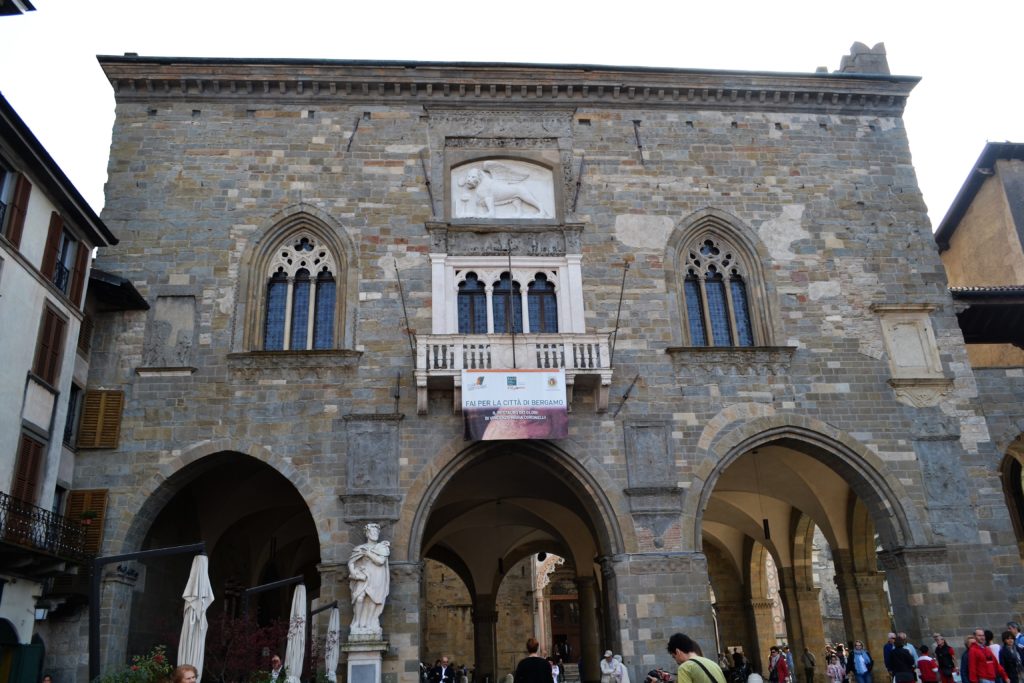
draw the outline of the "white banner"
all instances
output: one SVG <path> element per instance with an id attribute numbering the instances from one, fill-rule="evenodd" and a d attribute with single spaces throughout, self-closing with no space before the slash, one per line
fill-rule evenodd
<path id="1" fill-rule="evenodd" d="M 466 440 L 527 439 L 553 439 L 566 438 L 568 434 L 567 400 L 564 370 L 462 370 L 462 405 Z"/>

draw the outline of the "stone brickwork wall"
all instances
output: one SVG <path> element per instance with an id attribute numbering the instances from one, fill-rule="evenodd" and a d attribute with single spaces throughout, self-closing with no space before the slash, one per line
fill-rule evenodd
<path id="1" fill-rule="evenodd" d="M 913 81 L 769 76 L 739 88 L 686 73 L 619 76 L 642 81 L 636 89 L 607 86 L 606 75 L 543 71 L 506 90 L 495 74 L 460 73 L 463 85 L 441 85 L 448 72 L 394 85 L 386 68 L 344 81 L 344 66 L 312 64 L 270 72 L 265 65 L 227 65 L 219 76 L 201 65 L 112 58 L 103 63 L 119 94 L 103 219 L 122 242 L 101 254 L 97 266 L 129 278 L 147 300 L 182 296 L 196 305 L 185 374 L 140 374 L 155 319 L 144 313 L 117 314 L 98 323 L 89 385 L 127 392 L 119 450 L 80 454 L 74 485 L 110 488 L 106 551 L 134 549 L 146 531 L 147 500 L 174 473 L 207 454 L 227 449 L 260 458 L 293 481 L 316 520 L 323 563 L 343 562 L 354 542 L 350 519 L 390 514 L 393 567 L 392 597 L 382 623 L 391 643 L 384 672 L 411 682 L 420 656 L 420 588 L 401 583 L 422 558 L 407 556 L 426 485 L 465 445 L 450 391 L 431 390 L 426 414 L 418 415 L 396 263 L 412 330 L 430 333 L 433 307 L 427 221 L 444 220 L 447 139 L 462 156 L 501 143 L 520 149 L 541 148 L 555 160 L 564 219 L 579 223 L 585 331 L 606 334 L 615 328 L 624 261 L 630 260 L 616 342 L 609 412 L 595 412 L 596 393 L 581 386 L 575 392 L 568 437 L 556 445 L 600 483 L 611 515 L 597 532 L 608 540 L 606 628 L 638 671 L 665 662 L 664 642 L 676 630 L 713 644 L 706 563 L 700 547 L 700 513 L 721 468 L 759 434 L 814 433 L 827 457 L 877 513 L 898 616 L 912 635 L 1003 619 L 1024 584 L 1008 524 L 999 518 L 997 462 L 914 174 L 900 112 Z M 304 212 L 341 236 L 354 283 L 339 351 L 262 356 L 244 332 L 259 304 L 264 276 L 247 272 L 254 248 L 279 224 Z M 686 348 L 677 270 L 681 235 L 707 217 L 726 222 L 753 247 L 763 276 L 752 302 L 764 322 L 764 341 L 755 352 Z M 898 399 L 878 313 L 872 305 L 926 304 L 945 383 Z M 397 452 L 380 466 L 397 488 L 358 513 L 338 498 L 352 495 L 345 416 L 396 414 Z M 942 454 L 946 479 L 975 481 L 957 514 L 958 537 L 940 536 L 913 425 L 947 415 L 959 431 Z M 930 553 L 926 567 L 908 550 L 920 547 Z"/>

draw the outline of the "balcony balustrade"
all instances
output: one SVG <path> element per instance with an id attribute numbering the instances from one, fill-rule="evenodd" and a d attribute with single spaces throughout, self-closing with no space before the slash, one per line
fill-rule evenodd
<path id="1" fill-rule="evenodd" d="M 445 334 L 441 335 L 418 335 L 416 349 L 417 411 L 426 415 L 429 389 L 454 389 L 454 411 L 461 412 L 461 371 L 479 369 L 564 369 L 570 404 L 574 387 L 585 385 L 595 388 L 595 406 L 598 413 L 607 410 L 608 394 L 612 373 L 608 335 L 594 334 L 537 334 L 507 335 L 474 335 Z"/>
<path id="2" fill-rule="evenodd" d="M 91 557 L 86 550 L 86 531 L 81 521 L 69 519 L 53 512 L 14 498 L 5 493 L 0 493 L 0 563 L 8 567 L 11 573 L 35 579 L 66 573 L 68 563 L 81 564 Z"/>

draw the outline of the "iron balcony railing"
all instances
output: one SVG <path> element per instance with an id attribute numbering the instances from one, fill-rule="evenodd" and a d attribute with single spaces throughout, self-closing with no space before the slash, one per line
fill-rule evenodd
<path id="1" fill-rule="evenodd" d="M 0 542 L 48 554 L 61 559 L 77 562 L 87 561 L 92 556 L 86 550 L 86 530 L 80 521 L 72 521 L 61 515 L 14 498 L 5 493 L 0 493 Z"/>

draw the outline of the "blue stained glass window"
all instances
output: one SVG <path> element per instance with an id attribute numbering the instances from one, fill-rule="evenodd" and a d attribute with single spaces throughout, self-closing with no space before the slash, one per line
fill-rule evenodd
<path id="1" fill-rule="evenodd" d="M 692 346 L 707 346 L 707 341 L 704 326 L 703 310 L 699 282 L 695 276 L 689 274 L 684 281 L 684 289 L 689 330 Z"/>
<path id="2" fill-rule="evenodd" d="M 301 269 L 295 274 L 293 289 L 292 312 L 290 350 L 307 350 L 307 337 L 309 317 L 310 285 L 311 284 L 309 270 Z"/>
<path id="3" fill-rule="evenodd" d="M 336 283 L 331 272 L 323 271 L 318 274 L 317 278 L 313 340 L 313 349 L 329 349 L 334 347 L 334 312 L 336 300 Z"/>
<path id="4" fill-rule="evenodd" d="M 531 333 L 554 333 L 558 332 L 557 307 L 557 302 L 554 285 L 548 281 L 545 275 L 541 273 L 537 273 L 534 280 L 528 287 L 528 308 Z"/>
<path id="5" fill-rule="evenodd" d="M 460 334 L 487 334 L 487 317 L 485 284 L 480 281 L 475 273 L 468 273 L 465 280 L 459 284 L 459 290 L 457 299 L 458 307 L 458 329 Z"/>
<path id="6" fill-rule="evenodd" d="M 500 276 L 500 280 L 494 284 L 492 291 L 492 301 L 495 333 L 509 333 L 510 329 L 516 333 L 522 333 L 522 308 L 521 289 L 518 282 L 513 282 L 509 273 L 505 272 Z M 509 300 L 513 306 L 509 309 Z"/>
<path id="7" fill-rule="evenodd" d="M 745 283 L 739 276 L 734 274 L 730 281 L 731 293 L 738 338 L 737 346 L 753 346 L 754 344 Z"/>
<path id="8" fill-rule="evenodd" d="M 288 283 L 286 275 L 282 271 L 273 275 L 268 284 L 265 323 L 264 350 L 282 350 L 284 346 L 284 334 Z"/>
<path id="9" fill-rule="evenodd" d="M 705 286 L 708 309 L 711 321 L 713 342 L 715 346 L 732 346 L 729 315 L 725 292 L 725 283 L 720 273 L 709 273 Z"/>

